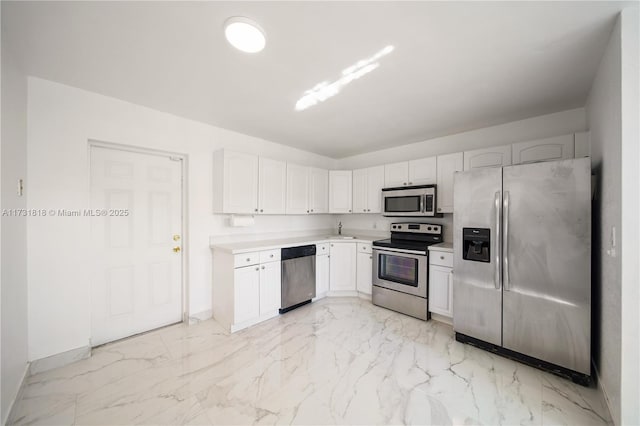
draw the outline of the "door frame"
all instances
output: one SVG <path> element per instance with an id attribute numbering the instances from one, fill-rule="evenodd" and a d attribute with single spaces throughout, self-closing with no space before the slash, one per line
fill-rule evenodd
<path id="1" fill-rule="evenodd" d="M 92 171 L 91 167 L 92 153 L 92 149 L 97 148 L 109 149 L 117 151 L 128 152 L 164 157 L 173 159 L 178 158 L 181 164 L 181 225 L 182 245 L 181 302 L 182 311 L 181 314 L 181 322 L 188 324 L 190 315 L 189 306 L 189 286 L 188 261 L 189 257 L 188 216 L 188 154 L 171 151 L 161 150 L 150 148 L 123 144 L 92 139 L 88 139 L 87 150 L 87 182 L 88 186 L 87 197 L 88 208 L 90 208 L 91 192 L 91 177 Z M 93 286 L 89 287 L 91 308 L 89 309 L 91 330 L 93 319 Z M 91 338 L 94 336 L 90 336 L 90 345 L 92 348 Z"/>

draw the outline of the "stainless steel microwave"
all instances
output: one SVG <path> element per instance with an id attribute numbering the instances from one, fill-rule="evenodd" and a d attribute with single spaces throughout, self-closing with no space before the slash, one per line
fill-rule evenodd
<path id="1" fill-rule="evenodd" d="M 382 189 L 382 197 L 383 215 L 392 217 L 409 216 L 413 217 L 426 216 L 436 216 L 436 185 L 421 185 L 419 186 L 414 186 L 390 188 L 386 188 Z"/>

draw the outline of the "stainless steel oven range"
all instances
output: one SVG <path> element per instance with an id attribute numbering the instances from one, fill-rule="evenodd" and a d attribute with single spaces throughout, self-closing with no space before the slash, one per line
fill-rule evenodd
<path id="1" fill-rule="evenodd" d="M 391 223 L 391 239 L 373 241 L 373 279 L 372 298 L 373 304 L 406 314 L 424 320 L 428 320 L 428 246 L 434 244 L 442 242 L 442 225 L 415 223 Z"/>

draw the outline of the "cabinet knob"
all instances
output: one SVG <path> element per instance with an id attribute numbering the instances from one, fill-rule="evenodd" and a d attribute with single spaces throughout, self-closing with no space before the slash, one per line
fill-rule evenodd
<path id="1" fill-rule="evenodd" d="M 265 266 L 263 266 L 260 268 L 264 270 L 265 268 Z"/>
<path id="2" fill-rule="evenodd" d="M 272 254 L 271 253 L 270 258 L 273 258 L 275 256 Z"/>
<path id="3" fill-rule="evenodd" d="M 258 212 L 258 211 L 257 207 L 254 211 L 257 212 Z"/>
<path id="4" fill-rule="evenodd" d="M 444 260 L 445 257 L 444 256 L 440 256 L 440 259 L 443 260 Z"/>
<path id="5" fill-rule="evenodd" d="M 313 212 L 315 210 L 311 209 L 310 211 Z"/>
<path id="6" fill-rule="evenodd" d="M 257 271 L 259 271 L 259 268 L 257 267 L 254 269 Z"/>
<path id="7" fill-rule="evenodd" d="M 372 256 L 369 256 L 369 259 L 372 259 Z"/>
<path id="8" fill-rule="evenodd" d="M 332 247 L 335 245 L 331 244 L 331 248 Z"/>
<path id="9" fill-rule="evenodd" d="M 353 211 L 350 209 L 347 211 L 350 213 Z"/>
<path id="10" fill-rule="evenodd" d="M 263 212 L 263 209 L 260 209 L 260 212 Z"/>
<path id="11" fill-rule="evenodd" d="M 407 183 L 408 182 L 403 182 L 403 186 L 404 184 L 406 187 Z"/>
<path id="12" fill-rule="evenodd" d="M 325 249 L 324 245 L 321 249 L 324 250 L 325 250 Z"/>
<path id="13" fill-rule="evenodd" d="M 440 211 L 443 209 L 439 208 L 436 210 Z"/>
<path id="14" fill-rule="evenodd" d="M 363 209 L 363 212 L 366 212 L 366 209 Z"/>
<path id="15" fill-rule="evenodd" d="M 410 182 L 409 181 L 409 185 L 412 185 L 414 183 Z"/>
<path id="16" fill-rule="evenodd" d="M 250 258 L 247 258 L 246 261 L 249 262 L 250 262 Z"/>

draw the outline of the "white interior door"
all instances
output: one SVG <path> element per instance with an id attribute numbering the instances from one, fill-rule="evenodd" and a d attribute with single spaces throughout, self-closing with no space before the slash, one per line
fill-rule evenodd
<path id="1" fill-rule="evenodd" d="M 97 345 L 181 321 L 182 307 L 182 161 L 163 156 L 93 146 L 91 150 L 91 211 L 102 211 L 99 216 L 93 216 L 91 229 L 94 254 L 94 270 L 92 284 L 92 344 Z"/>

